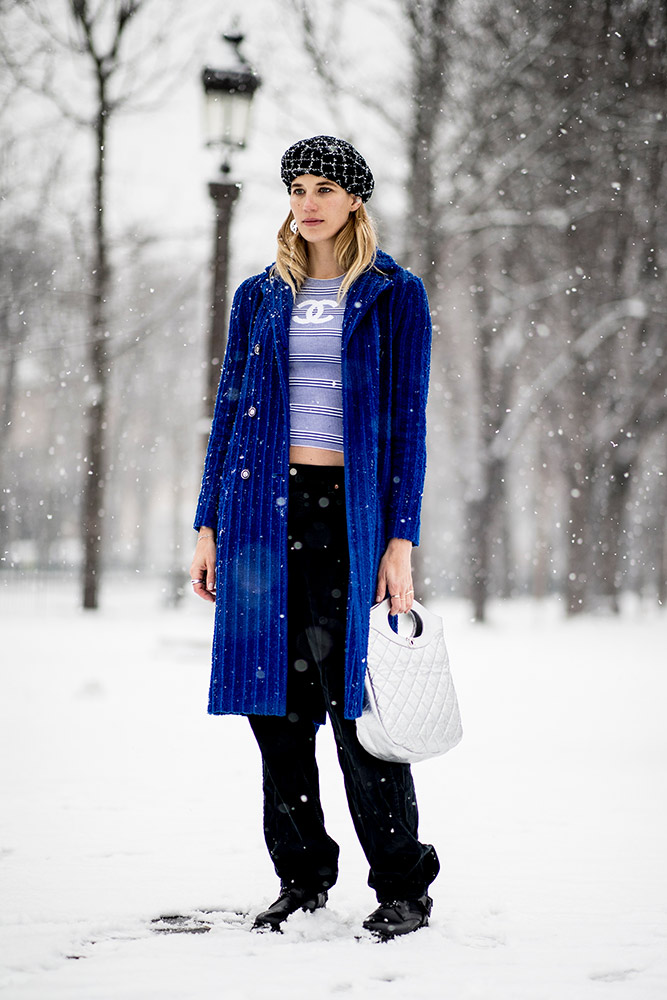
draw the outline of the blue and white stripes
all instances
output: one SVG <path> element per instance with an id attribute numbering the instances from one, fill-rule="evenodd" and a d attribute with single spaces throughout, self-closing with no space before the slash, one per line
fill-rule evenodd
<path id="1" fill-rule="evenodd" d="M 291 319 L 289 341 L 290 444 L 343 452 L 343 426 L 341 352 L 341 340 L 345 307 L 345 296 L 338 302 L 338 295 L 343 276 L 332 279 L 319 279 L 307 278 L 297 294 Z"/>

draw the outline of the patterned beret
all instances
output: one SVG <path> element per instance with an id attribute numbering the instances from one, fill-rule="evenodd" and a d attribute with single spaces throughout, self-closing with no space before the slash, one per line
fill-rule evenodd
<path id="1" fill-rule="evenodd" d="M 365 203 L 370 197 L 374 187 L 374 178 L 365 160 L 353 146 L 344 140 L 330 136 L 321 135 L 299 141 L 290 147 L 284 154 L 281 161 L 281 178 L 289 190 L 292 182 L 296 177 L 306 174 L 321 176 L 333 181 L 349 193 L 358 196 Z"/>

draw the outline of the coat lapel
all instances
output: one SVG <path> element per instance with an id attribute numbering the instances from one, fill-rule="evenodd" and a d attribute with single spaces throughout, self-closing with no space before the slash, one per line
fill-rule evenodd
<path id="1" fill-rule="evenodd" d="M 293 302 L 293 295 L 288 285 L 281 279 L 277 277 L 267 277 L 265 289 L 267 300 L 270 321 L 272 329 L 280 381 L 286 412 L 289 412 L 289 372 L 288 368 L 289 360 L 289 332 Z"/>
<path id="2" fill-rule="evenodd" d="M 391 287 L 393 283 L 391 277 L 376 271 L 367 271 L 356 280 L 347 293 L 347 300 L 343 324 L 342 347 L 346 346 L 352 334 L 362 319 L 373 305 L 382 291 Z"/>

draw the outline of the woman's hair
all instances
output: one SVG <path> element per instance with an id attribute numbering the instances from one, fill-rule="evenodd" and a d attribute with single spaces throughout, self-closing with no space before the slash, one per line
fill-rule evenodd
<path id="1" fill-rule="evenodd" d="M 377 249 L 377 238 L 373 222 L 362 203 L 350 216 L 347 222 L 337 236 L 334 248 L 335 258 L 345 275 L 339 291 L 339 301 L 345 295 L 352 284 L 363 272 L 373 266 Z M 298 232 L 294 235 L 289 226 L 294 217 L 291 211 L 278 232 L 278 246 L 274 271 L 291 287 L 294 297 L 308 275 L 308 256 L 307 243 Z"/>

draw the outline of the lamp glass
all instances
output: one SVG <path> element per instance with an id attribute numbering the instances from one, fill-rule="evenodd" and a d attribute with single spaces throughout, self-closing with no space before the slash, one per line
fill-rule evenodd
<path id="1" fill-rule="evenodd" d="M 208 145 L 224 145 L 236 147 L 244 147 L 247 139 L 250 107 L 252 95 L 247 93 L 227 92 L 220 90 L 211 90 L 206 94 L 205 111 L 206 140 Z"/>

